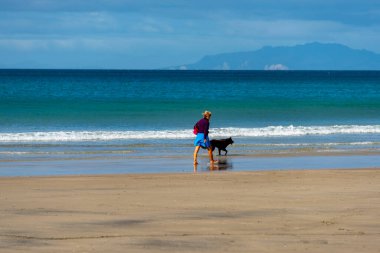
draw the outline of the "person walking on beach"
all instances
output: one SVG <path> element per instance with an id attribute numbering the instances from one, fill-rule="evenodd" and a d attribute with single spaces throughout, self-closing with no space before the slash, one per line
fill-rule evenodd
<path id="1" fill-rule="evenodd" d="M 206 110 L 203 114 L 203 118 L 199 120 L 196 124 L 197 132 L 196 137 L 194 141 L 195 150 L 194 151 L 194 165 L 198 164 L 197 160 L 197 156 L 200 148 L 207 149 L 210 161 L 210 165 L 218 161 L 213 159 L 212 147 L 211 146 L 208 135 L 209 131 L 210 120 L 212 113 Z"/>

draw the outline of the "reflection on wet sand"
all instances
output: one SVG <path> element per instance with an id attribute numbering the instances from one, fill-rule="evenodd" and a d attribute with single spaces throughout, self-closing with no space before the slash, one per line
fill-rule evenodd
<path id="1" fill-rule="evenodd" d="M 224 170 L 234 169 L 233 168 L 233 164 L 226 159 L 228 158 L 219 159 L 217 163 L 208 163 L 207 165 L 203 165 L 195 164 L 194 167 L 194 172 L 205 171 Z"/>

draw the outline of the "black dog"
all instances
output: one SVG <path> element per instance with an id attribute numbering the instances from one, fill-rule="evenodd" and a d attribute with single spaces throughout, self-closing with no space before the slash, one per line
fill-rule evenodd
<path id="1" fill-rule="evenodd" d="M 227 146 L 234 143 L 234 142 L 231 137 L 227 139 L 215 140 L 211 140 L 210 142 L 212 147 L 212 151 L 214 151 L 216 147 L 217 148 L 218 148 L 219 155 L 221 155 L 221 150 L 225 151 L 225 155 L 227 155 L 228 151 L 226 149 Z"/>

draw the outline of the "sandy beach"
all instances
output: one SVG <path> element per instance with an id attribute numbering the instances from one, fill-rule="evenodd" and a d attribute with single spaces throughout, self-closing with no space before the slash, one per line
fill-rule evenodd
<path id="1" fill-rule="evenodd" d="M 0 177 L 0 252 L 7 252 L 346 252 L 380 252 L 380 169 L 357 169 L 351 170 L 278 171 L 254 172 L 217 172 L 203 173 L 78 176 L 43 177 Z"/>

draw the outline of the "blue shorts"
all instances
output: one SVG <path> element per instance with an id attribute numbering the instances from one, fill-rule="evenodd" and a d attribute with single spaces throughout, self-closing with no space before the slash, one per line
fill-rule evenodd
<path id="1" fill-rule="evenodd" d="M 194 141 L 194 146 L 201 146 L 201 147 L 206 149 L 210 147 L 211 147 L 211 146 L 208 136 L 206 138 L 206 142 L 204 142 L 204 133 L 198 133 L 196 136 L 195 140 Z"/>

